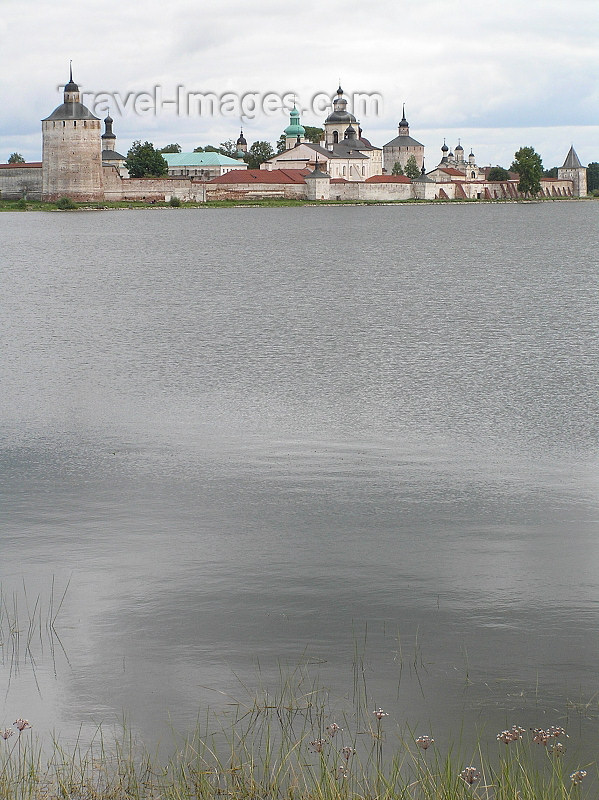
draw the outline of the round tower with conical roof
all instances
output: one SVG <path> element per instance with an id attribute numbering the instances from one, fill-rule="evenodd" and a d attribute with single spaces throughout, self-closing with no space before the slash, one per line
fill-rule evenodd
<path id="1" fill-rule="evenodd" d="M 79 87 L 73 80 L 71 67 L 68 83 L 64 87 L 63 103 L 42 121 L 42 200 L 55 200 L 64 196 L 80 201 L 104 199 L 102 165 L 102 155 L 101 122 L 81 102 Z"/>

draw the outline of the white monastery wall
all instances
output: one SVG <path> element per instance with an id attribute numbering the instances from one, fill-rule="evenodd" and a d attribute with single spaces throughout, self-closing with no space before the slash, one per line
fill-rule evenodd
<path id="1" fill-rule="evenodd" d="M 213 186 L 206 184 L 206 201 L 268 198 L 303 199 L 306 195 L 306 184 L 276 184 L 270 183 L 260 184 L 256 183 L 248 184 L 226 184 L 220 183 Z"/>

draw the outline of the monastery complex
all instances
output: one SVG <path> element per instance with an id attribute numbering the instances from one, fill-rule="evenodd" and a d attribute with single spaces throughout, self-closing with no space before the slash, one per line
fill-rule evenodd
<path id="1" fill-rule="evenodd" d="M 131 178 L 126 168 L 124 156 L 118 152 L 112 117 L 106 116 L 102 132 L 101 121 L 82 104 L 79 88 L 71 74 L 64 88 L 64 101 L 42 123 L 42 161 L 32 163 L 0 164 L 0 197 L 7 199 L 24 197 L 52 201 L 66 196 L 76 201 L 169 200 L 174 197 L 184 201 L 276 197 L 316 200 L 360 200 L 385 201 L 417 199 L 518 199 L 518 176 L 511 173 L 507 181 L 488 181 L 489 167 L 478 167 L 473 151 L 467 155 L 459 142 L 452 152 L 444 141 L 438 165 L 426 172 L 424 146 L 411 136 L 404 109 L 397 136 L 381 148 L 375 146 L 364 136 L 360 123 L 349 110 L 341 86 L 334 96 L 330 113 L 323 123 L 324 137 L 318 144 L 307 140 L 298 109 L 291 110 L 289 125 L 284 130 L 285 150 L 268 160 L 257 170 L 249 170 L 243 159 L 248 145 L 241 131 L 234 159 L 215 153 L 186 153 L 164 154 L 169 174 L 162 178 Z M 572 146 L 556 179 L 541 178 L 541 197 L 578 197 L 587 195 L 586 172 Z M 409 162 L 420 173 L 412 179 L 402 174 Z"/>

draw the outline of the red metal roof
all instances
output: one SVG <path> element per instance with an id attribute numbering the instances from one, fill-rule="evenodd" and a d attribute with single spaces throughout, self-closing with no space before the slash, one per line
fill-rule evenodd
<path id="1" fill-rule="evenodd" d="M 42 162 L 28 162 L 26 163 L 2 164 L 0 164 L 0 169 L 28 168 L 42 168 Z"/>
<path id="2" fill-rule="evenodd" d="M 397 183 L 410 184 L 412 179 L 404 175 L 374 175 L 365 180 L 366 183 Z"/>
<path id="3" fill-rule="evenodd" d="M 302 169 L 287 169 L 265 170 L 258 169 L 252 170 L 232 170 L 209 181 L 210 184 L 293 184 L 304 183 L 305 176 L 310 173 L 310 170 Z"/>

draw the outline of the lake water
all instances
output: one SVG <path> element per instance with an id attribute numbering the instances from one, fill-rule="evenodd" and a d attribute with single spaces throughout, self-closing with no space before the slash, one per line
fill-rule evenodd
<path id="1" fill-rule="evenodd" d="M 52 729 L 65 738 L 126 715 L 136 733 L 152 742 L 172 719 L 180 730 L 192 727 L 200 708 L 225 706 L 232 697 L 277 684 L 279 673 L 302 663 L 318 684 L 329 688 L 332 709 L 352 707 L 356 674 L 364 681 L 367 705 L 385 707 L 390 729 L 406 724 L 446 742 L 461 727 L 466 740 L 482 727 L 491 740 L 505 725 L 565 725 L 583 749 L 599 718 L 598 298 L 599 202 L 538 204 L 165 210 L 0 215 L 2 294 L 0 372 L 1 436 L 2 726 L 26 716 L 40 733 Z M 44 626 L 68 584 L 52 637 Z M 20 636 L 10 629 L 18 615 Z"/>

